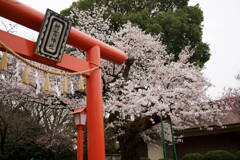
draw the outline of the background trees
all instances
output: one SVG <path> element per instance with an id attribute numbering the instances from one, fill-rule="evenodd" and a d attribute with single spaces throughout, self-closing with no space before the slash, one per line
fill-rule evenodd
<path id="1" fill-rule="evenodd" d="M 125 24 L 129 21 L 134 25 L 136 25 L 148 33 L 155 35 L 161 33 L 161 41 L 166 45 L 166 49 L 167 53 L 174 54 L 176 60 L 178 59 L 178 55 L 186 46 L 190 46 L 190 49 L 194 49 L 195 51 L 193 55 L 189 61 L 203 68 L 204 63 L 209 60 L 210 54 L 208 45 L 202 41 L 202 28 L 203 14 L 201 10 L 198 5 L 194 6 L 188 6 L 188 0 L 143 0 L 80 0 L 73 3 L 70 7 L 60 12 L 64 15 L 69 15 L 74 7 L 83 10 L 93 9 L 95 5 L 103 5 L 108 8 L 105 12 L 103 18 L 110 18 L 111 24 L 110 29 L 117 31 Z M 74 24 L 78 23 L 73 19 Z"/>
<path id="2" fill-rule="evenodd" d="M 71 124 L 72 120 L 69 114 L 72 110 L 74 108 L 82 103 L 78 98 L 74 99 L 72 94 L 65 94 L 61 96 L 61 90 L 59 77 L 50 77 L 52 88 L 49 92 L 42 91 L 42 87 L 44 83 L 44 74 L 35 70 L 29 67 L 30 84 L 21 84 L 21 74 L 26 66 L 18 60 L 10 55 L 8 55 L 8 71 L 0 71 L 0 148 L 0 159 L 9 159 L 13 160 L 18 159 L 62 159 L 64 155 L 71 153 L 74 149 L 74 141 L 75 133 Z M 4 54 L 0 51 L 0 60 Z"/>
<path id="3" fill-rule="evenodd" d="M 222 100 L 225 104 L 226 105 L 231 108 L 232 111 L 236 114 L 240 115 L 240 89 L 239 87 L 237 88 L 227 88 L 225 92 L 221 98 L 220 100 Z M 239 82 L 240 78 L 240 74 L 239 73 L 236 77 L 236 78 Z"/>
<path id="4" fill-rule="evenodd" d="M 1 82 L 0 101 L 0 144 L 1 142 L 0 151 L 0 155 L 2 155 L 1 159 L 17 159 L 17 158 L 21 159 L 26 158 L 24 159 L 39 158 L 44 158 L 44 151 L 36 143 L 36 137 L 40 136 L 43 133 L 41 125 L 38 123 L 32 115 L 29 109 L 31 107 L 31 103 L 28 103 L 24 100 L 15 95 L 16 96 L 10 96 L 13 91 L 17 94 L 21 93 L 21 90 L 17 90 L 10 85 L 7 89 Z M 7 91 L 8 93 L 4 92 L 3 90 Z"/>
<path id="5" fill-rule="evenodd" d="M 0 74 L 0 142 L 0 154 L 2 155 L 1 159 L 29 159 L 33 158 L 38 159 L 62 159 L 65 154 L 70 153 L 74 150 L 74 141 L 75 133 L 71 124 L 72 120 L 69 114 L 77 102 L 79 106 L 79 100 L 75 99 L 71 100 L 73 95 L 72 94 L 59 96 L 55 91 L 44 92 L 41 88 L 44 81 L 42 74 L 38 78 L 32 73 L 36 73 L 36 71 L 30 69 L 31 82 L 28 84 L 21 84 L 20 72 L 26 67 L 17 60 L 9 55 L 8 58 L 8 71 L 1 71 Z"/>
<path id="6" fill-rule="evenodd" d="M 138 159 L 142 156 L 146 156 L 144 151 L 146 146 L 146 142 L 153 141 L 155 136 L 160 137 L 158 123 L 165 118 L 171 118 L 175 128 L 182 129 L 192 126 L 206 126 L 212 122 L 217 122 L 221 123 L 219 117 L 223 115 L 221 111 L 226 108 L 215 102 L 211 102 L 205 92 L 209 85 L 207 81 L 203 76 L 199 67 L 189 63 L 189 60 L 195 52 L 187 45 L 178 55 L 177 61 L 175 55 L 167 52 L 167 46 L 161 42 L 161 35 L 152 35 L 147 33 L 130 23 L 124 24 L 118 31 L 108 30 L 111 26 L 111 21 L 107 18 L 103 18 L 108 8 L 104 7 L 96 7 L 89 10 L 84 11 L 76 7 L 72 7 L 68 18 L 74 22 L 75 27 L 88 34 L 114 46 L 122 50 L 128 55 L 128 59 L 124 65 L 118 66 L 105 61 L 102 62 L 103 74 L 103 84 L 105 107 L 107 126 L 107 131 L 110 131 L 115 139 L 119 140 L 122 159 L 126 160 L 130 160 Z M 80 53 L 74 52 L 70 54 L 78 55 Z"/>

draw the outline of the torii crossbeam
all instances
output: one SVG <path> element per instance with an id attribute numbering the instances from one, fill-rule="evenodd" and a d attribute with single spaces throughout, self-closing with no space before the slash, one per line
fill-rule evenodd
<path id="1" fill-rule="evenodd" d="M 89 69 L 96 66 L 95 64 L 100 66 L 100 59 L 102 58 L 117 64 L 123 64 L 128 57 L 121 51 L 87 35 L 81 32 L 74 28 L 72 28 L 69 35 L 67 43 L 75 47 L 87 52 L 86 57 L 86 61 L 78 59 L 74 57 L 64 54 L 61 62 L 56 62 L 39 56 L 33 53 L 35 45 L 35 42 L 30 41 L 25 39 L 11 34 L 4 31 L 0 30 L 0 40 L 12 49 L 17 53 L 28 59 L 57 68 L 67 71 L 74 72 L 78 72 Z M 85 74 L 87 81 L 86 85 L 87 105 L 87 113 L 88 147 L 88 160 L 105 160 L 105 152 L 104 131 L 103 114 L 102 91 L 101 74 L 101 70 L 96 70 L 89 73 Z M 39 12 L 34 9 L 15 0 L 0 0 L 0 16 L 1 16 L 36 31 L 40 31 L 41 26 L 45 15 Z M 0 45 L 0 50 L 3 49 Z"/>

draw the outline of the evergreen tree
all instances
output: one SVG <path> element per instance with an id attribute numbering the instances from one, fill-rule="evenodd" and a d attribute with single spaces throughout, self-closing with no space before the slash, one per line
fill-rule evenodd
<path id="1" fill-rule="evenodd" d="M 204 63 L 208 61 L 210 57 L 209 48 L 208 44 L 202 42 L 202 28 L 203 14 L 201 10 L 198 5 L 194 6 L 188 6 L 188 0 L 79 0 L 73 3 L 70 7 L 60 12 L 64 15 L 69 15 L 73 8 L 76 7 L 82 10 L 94 9 L 94 5 L 103 5 L 109 8 L 105 12 L 105 19 L 110 17 L 111 21 L 111 29 L 116 31 L 120 29 L 122 25 L 127 23 L 127 21 L 131 21 L 132 24 L 136 25 L 148 33 L 155 35 L 161 33 L 161 40 L 167 47 L 167 52 L 175 55 L 175 60 L 178 60 L 178 56 L 182 49 L 186 46 L 192 46 L 190 47 L 196 51 L 189 61 L 203 68 Z M 72 22 L 75 24 L 78 22 Z"/>

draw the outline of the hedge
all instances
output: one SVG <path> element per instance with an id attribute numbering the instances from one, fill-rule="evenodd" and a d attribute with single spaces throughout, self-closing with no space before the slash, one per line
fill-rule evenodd
<path id="1" fill-rule="evenodd" d="M 240 151 L 239 151 L 235 153 L 236 160 L 240 160 Z"/>
<path id="2" fill-rule="evenodd" d="M 184 155 L 184 156 L 182 160 L 204 160 L 204 158 L 202 154 L 198 153 L 191 153 Z"/>
<path id="3" fill-rule="evenodd" d="M 204 160 L 235 160 L 236 157 L 234 155 L 229 152 L 222 150 L 218 150 L 214 151 L 211 151 L 207 152 L 204 156 Z"/>

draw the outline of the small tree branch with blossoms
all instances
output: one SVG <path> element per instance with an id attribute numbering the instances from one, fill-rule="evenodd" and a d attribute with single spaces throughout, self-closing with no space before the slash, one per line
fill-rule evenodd
<path id="1" fill-rule="evenodd" d="M 239 87 L 237 88 L 230 88 L 226 89 L 225 93 L 224 94 L 221 98 L 220 100 L 224 102 L 222 103 L 225 103 L 225 105 L 231 108 L 232 112 L 236 113 L 236 114 L 240 115 L 240 89 Z M 236 76 L 236 80 L 240 81 L 240 74 L 237 74 Z"/>

